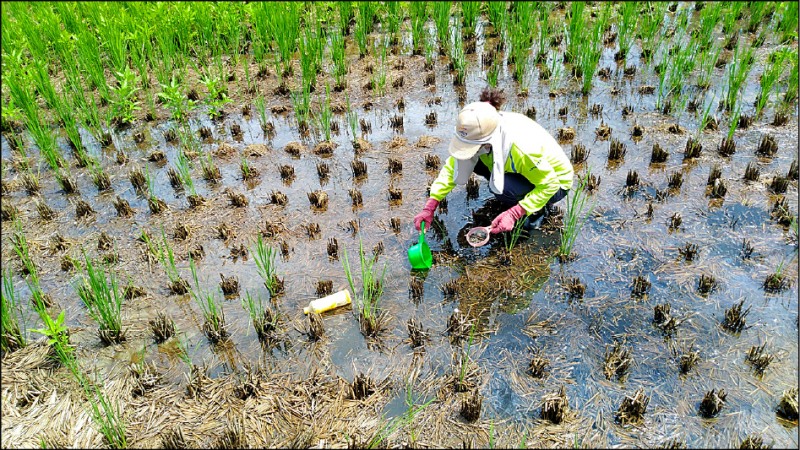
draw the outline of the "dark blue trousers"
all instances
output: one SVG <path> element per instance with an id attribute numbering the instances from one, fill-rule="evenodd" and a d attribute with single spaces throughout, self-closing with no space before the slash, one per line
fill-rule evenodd
<path id="1" fill-rule="evenodd" d="M 515 173 L 506 173 L 504 176 L 504 189 L 502 193 L 498 194 L 494 194 L 496 199 L 509 208 L 516 204 L 526 196 L 529 192 L 535 188 L 535 185 L 522 175 Z M 488 180 L 491 175 L 491 171 L 480 159 L 472 172 Z M 547 202 L 547 206 L 551 206 L 565 197 L 568 191 L 560 188 Z M 541 215 L 546 213 L 548 208 L 546 207 L 529 216 L 528 220 L 532 222 L 538 219 Z"/>

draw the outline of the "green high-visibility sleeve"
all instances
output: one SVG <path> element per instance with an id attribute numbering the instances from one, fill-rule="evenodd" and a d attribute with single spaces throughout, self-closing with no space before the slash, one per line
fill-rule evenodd
<path id="1" fill-rule="evenodd" d="M 455 162 L 455 158 L 449 156 L 446 160 L 437 177 L 432 184 L 430 188 L 430 197 L 440 201 L 448 194 L 449 194 L 456 185 L 454 180 Z"/>
<path id="2" fill-rule="evenodd" d="M 550 198 L 557 192 L 561 185 L 554 169 L 546 159 L 542 158 L 535 163 L 530 156 L 517 151 L 515 152 L 517 146 L 512 146 L 512 155 L 515 159 L 515 165 L 518 173 L 522 175 L 535 186 L 519 203 L 528 214 L 535 213 L 545 206 Z"/>

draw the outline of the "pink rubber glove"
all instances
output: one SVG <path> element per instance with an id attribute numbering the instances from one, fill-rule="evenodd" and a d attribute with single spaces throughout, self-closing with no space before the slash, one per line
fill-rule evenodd
<path id="1" fill-rule="evenodd" d="M 429 198 L 421 212 L 414 217 L 414 222 L 416 230 L 420 231 L 420 224 L 424 221 L 426 225 L 426 230 L 430 230 L 431 224 L 433 219 L 433 215 L 435 210 L 438 206 L 440 202 L 433 198 Z"/>
<path id="2" fill-rule="evenodd" d="M 491 233 L 494 234 L 513 230 L 516 222 L 518 220 L 526 214 L 526 212 L 521 205 L 517 204 L 499 215 L 495 218 L 491 225 Z"/>

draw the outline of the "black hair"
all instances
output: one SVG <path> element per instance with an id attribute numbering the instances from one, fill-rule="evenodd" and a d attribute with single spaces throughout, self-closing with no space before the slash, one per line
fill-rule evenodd
<path id="1" fill-rule="evenodd" d="M 502 90 L 487 87 L 480 93 L 479 101 L 483 102 L 487 102 L 491 104 L 494 108 L 499 110 L 505 101 L 506 99 L 504 94 Z"/>

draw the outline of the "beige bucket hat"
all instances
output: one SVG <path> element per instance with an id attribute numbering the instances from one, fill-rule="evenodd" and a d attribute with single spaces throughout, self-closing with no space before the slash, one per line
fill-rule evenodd
<path id="1" fill-rule="evenodd" d="M 478 151 L 483 144 L 489 143 L 493 134 L 497 129 L 500 115 L 494 107 L 488 102 L 475 102 L 467 105 L 460 111 L 457 120 L 455 132 L 448 149 L 450 155 L 459 160 L 466 160 L 472 158 Z"/>

